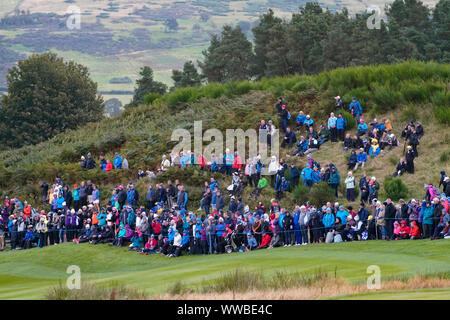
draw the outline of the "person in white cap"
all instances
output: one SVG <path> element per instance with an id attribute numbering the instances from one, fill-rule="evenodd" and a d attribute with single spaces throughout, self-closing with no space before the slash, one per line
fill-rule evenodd
<path id="1" fill-rule="evenodd" d="M 339 95 L 335 97 L 335 108 L 336 110 L 344 108 L 344 103 Z"/>
<path id="2" fill-rule="evenodd" d="M 161 166 L 161 170 L 165 172 L 170 166 L 170 162 L 167 158 L 166 155 L 163 155 L 162 158 Z"/>

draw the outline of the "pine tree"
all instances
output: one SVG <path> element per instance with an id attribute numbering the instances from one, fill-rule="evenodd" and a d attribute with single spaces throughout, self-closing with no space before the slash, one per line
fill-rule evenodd
<path id="1" fill-rule="evenodd" d="M 146 66 L 141 69 L 140 74 L 141 78 L 136 81 L 136 86 L 135 91 L 132 102 L 126 107 L 131 107 L 136 106 L 144 102 L 144 98 L 146 94 L 153 93 L 161 95 L 167 92 L 167 87 L 164 83 L 153 80 L 153 71 L 150 67 Z"/>
<path id="2" fill-rule="evenodd" d="M 285 43 L 280 43 L 280 40 L 273 37 L 278 30 L 279 32 L 279 28 L 273 29 L 272 33 L 269 31 L 275 26 L 281 27 L 282 19 L 275 17 L 273 10 L 269 8 L 269 11 L 265 14 L 260 17 L 260 20 L 258 25 L 251 30 L 254 36 L 254 45 L 255 59 L 253 72 L 258 79 L 266 75 L 267 59 L 268 59 L 267 54 L 270 54 L 274 46 L 276 46 L 277 41 L 283 48 L 285 45 Z M 268 47 L 270 43 L 272 43 L 271 48 Z"/>
<path id="3" fill-rule="evenodd" d="M 201 84 L 201 77 L 192 61 L 189 61 L 184 64 L 183 70 L 172 70 L 172 78 L 174 82 L 174 86 L 172 89 L 191 86 L 189 87 L 200 86 Z"/>

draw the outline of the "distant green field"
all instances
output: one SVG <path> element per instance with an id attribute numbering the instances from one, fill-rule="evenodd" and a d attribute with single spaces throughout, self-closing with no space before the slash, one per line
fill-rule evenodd
<path id="1" fill-rule="evenodd" d="M 364 283 L 368 276 L 366 272 L 369 265 L 378 265 L 381 269 L 382 280 L 397 276 L 409 276 L 439 272 L 450 272 L 450 244 L 448 240 L 440 240 L 434 241 L 421 240 L 417 241 L 377 241 L 331 244 L 322 244 L 255 251 L 256 252 L 200 256 L 184 256 L 177 258 L 169 258 L 158 255 L 143 256 L 133 252 L 126 252 L 126 248 L 118 248 L 105 245 L 74 244 L 68 243 L 61 245 L 23 251 L 6 252 L 0 253 L 0 299 L 42 299 L 49 288 L 67 279 L 66 269 L 70 265 L 79 265 L 82 279 L 101 282 L 114 280 L 144 290 L 148 295 L 162 293 L 180 279 L 189 286 L 195 286 L 206 280 L 212 280 L 224 272 L 238 268 L 243 268 L 269 274 L 279 270 L 305 272 L 313 272 L 320 268 L 325 271 L 354 283 Z M 433 295 L 433 289 L 422 294 Z M 411 298 L 424 297 L 414 293 Z M 448 295 L 449 291 L 444 289 L 443 293 Z M 344 298 L 360 298 L 350 296 Z"/>

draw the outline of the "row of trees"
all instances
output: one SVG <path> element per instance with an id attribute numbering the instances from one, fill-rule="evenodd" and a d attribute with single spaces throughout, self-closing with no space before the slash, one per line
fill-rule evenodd
<path id="1" fill-rule="evenodd" d="M 308 3 L 293 14 L 289 22 L 276 17 L 271 9 L 260 17 L 259 24 L 252 29 L 253 43 L 249 40 L 240 26 L 224 26 L 221 34 L 212 36 L 209 46 L 203 53 L 203 61 L 197 61 L 201 74 L 197 70 L 192 61 L 186 62 L 182 70 L 172 70 L 173 88 L 200 85 L 204 82 L 223 82 L 235 80 L 247 80 L 294 74 L 314 74 L 324 70 L 355 65 L 364 65 L 386 63 L 393 63 L 409 59 L 444 62 L 450 62 L 450 0 L 439 0 L 434 9 L 430 9 L 418 0 L 396 0 L 390 5 L 386 5 L 385 10 L 387 21 L 381 20 L 378 28 L 368 28 L 374 17 L 373 13 L 356 14 L 352 19 L 347 9 L 333 13 L 320 7 L 319 3 Z M 152 87 L 157 83 L 151 78 L 138 80 L 136 92 L 136 97 L 130 105 L 136 105 L 143 102 L 143 98 L 147 93 L 163 94 L 162 85 L 158 84 L 153 91 L 142 90 L 145 86 Z"/>
<path id="2" fill-rule="evenodd" d="M 313 74 L 328 69 L 353 65 L 362 65 L 397 62 L 405 59 L 430 60 L 442 62 L 450 62 L 450 0 L 440 0 L 434 9 L 430 9 L 418 0 L 396 0 L 385 8 L 387 21 L 381 20 L 379 28 L 369 29 L 372 13 L 358 14 L 352 19 L 346 9 L 335 13 L 322 9 L 318 3 L 307 3 L 298 13 L 294 13 L 290 21 L 283 20 L 275 16 L 272 10 L 261 16 L 259 25 L 253 28 L 254 45 L 247 39 L 240 27 L 233 28 L 229 26 L 224 27 L 221 35 L 212 37 L 209 48 L 203 52 L 204 60 L 199 62 L 199 67 L 208 81 L 224 82 L 230 80 L 238 80 L 287 75 L 296 73 Z"/>

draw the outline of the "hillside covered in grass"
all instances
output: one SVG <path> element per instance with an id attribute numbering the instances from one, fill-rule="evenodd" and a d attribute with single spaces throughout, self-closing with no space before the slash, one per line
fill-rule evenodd
<path id="1" fill-rule="evenodd" d="M 176 142 L 170 142 L 172 131 L 177 128 L 185 128 L 193 131 L 194 120 L 203 120 L 203 130 L 216 127 L 220 130 L 257 128 L 261 119 L 272 119 L 278 128 L 278 119 L 274 105 L 278 96 L 283 96 L 292 115 L 291 125 L 295 124 L 295 116 L 301 110 L 312 117 L 317 125 L 326 123 L 329 113 L 334 107 L 334 96 L 339 95 L 348 103 L 354 95 L 363 106 L 363 115 L 366 120 L 387 117 L 391 119 L 394 133 L 399 137 L 404 126 L 411 118 L 422 122 L 426 131 L 419 147 L 419 157 L 416 161 L 416 174 L 401 177 L 410 188 L 410 197 L 423 197 L 423 183 L 439 183 L 439 170 L 450 170 L 450 134 L 447 127 L 450 122 L 450 65 L 409 61 L 398 64 L 349 68 L 327 71 L 314 76 L 294 76 L 266 79 L 256 82 L 245 81 L 222 84 L 210 84 L 203 87 L 178 89 L 155 100 L 147 99 L 148 104 L 127 110 L 119 117 L 92 124 L 61 134 L 46 142 L 0 153 L 0 186 L 2 195 L 19 195 L 33 204 L 41 202 L 39 183 L 42 179 L 50 183 L 58 175 L 69 185 L 85 180 L 91 180 L 100 186 L 102 203 L 107 201 L 113 186 L 135 180 L 138 169 L 154 168 L 160 163 L 162 154 L 168 154 Z M 112 161 L 115 151 L 126 154 L 131 170 L 103 173 L 98 169 L 85 171 L 80 168 L 79 161 L 81 156 L 91 152 L 97 161 L 99 152 Z M 189 168 L 182 170 L 174 168 L 157 178 L 162 182 L 177 178 L 188 187 L 190 202 L 199 203 L 202 184 L 212 175 Z M 386 155 L 368 161 L 366 168 L 368 174 L 377 176 L 381 185 L 384 177 L 392 174 L 402 153 L 404 141 L 400 140 L 401 146 Z M 341 173 L 341 178 L 345 174 L 348 154 L 343 152 L 340 144 L 327 142 L 312 156 L 320 162 L 333 160 Z M 145 194 L 149 181 L 145 178 L 136 185 L 141 194 Z M 305 159 L 287 157 L 283 150 L 281 154 L 289 162 L 293 161 L 302 168 Z M 215 174 L 222 186 L 230 184 L 229 178 Z M 295 204 L 295 199 L 290 195 L 285 199 L 286 205 Z M 274 196 L 274 192 L 267 190 L 265 196 L 267 200 Z M 381 186 L 380 195 L 384 194 Z"/>

